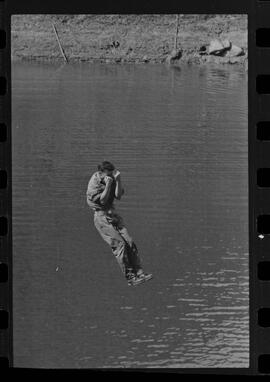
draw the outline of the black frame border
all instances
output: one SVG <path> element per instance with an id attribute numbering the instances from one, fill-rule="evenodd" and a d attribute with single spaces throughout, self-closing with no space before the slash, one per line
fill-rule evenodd
<path id="1" fill-rule="evenodd" d="M 270 95 L 257 93 L 256 81 L 257 75 L 270 75 L 270 49 L 256 46 L 256 30 L 260 28 L 270 28 L 270 0 L 229 0 L 225 1 L 215 0 L 168 0 L 162 3 L 153 0 L 145 1 L 117 1 L 103 0 L 90 2 L 86 0 L 46 0 L 0 0 L 0 30 L 6 30 L 6 42 L 5 47 L 0 49 L 0 77 L 6 77 L 6 88 L 0 98 L 0 126 L 1 136 L 6 127 L 6 139 L 0 142 L 0 169 L 7 172 L 7 186 L 0 190 L 0 217 L 7 219 L 7 232 L 0 232 L 0 263 L 8 267 L 8 280 L 0 283 L 0 309 L 8 312 L 8 327 L 0 330 L 0 365 L 13 367 L 12 305 L 12 188 L 11 125 L 11 59 L 10 55 L 11 43 L 11 15 L 16 14 L 74 14 L 101 13 L 126 14 L 130 13 L 163 14 L 183 13 L 190 14 L 248 14 L 248 52 L 249 56 L 248 81 L 248 135 L 249 199 L 249 250 L 250 282 L 250 367 L 246 369 L 181 369 L 134 369 L 130 370 L 114 369 L 113 372 L 175 373 L 182 374 L 246 375 L 269 374 L 260 365 L 261 357 L 269 354 L 270 360 L 270 327 L 262 327 L 258 325 L 258 309 L 270 307 L 269 299 L 270 295 L 270 284 L 268 280 L 259 280 L 257 274 L 258 263 L 264 261 L 270 261 L 270 235 L 265 235 L 264 240 L 258 238 L 257 217 L 264 214 L 270 215 L 270 189 L 258 187 L 256 181 L 256 176 L 258 168 L 270 168 L 270 158 L 269 141 L 256 139 L 257 123 L 270 121 Z M 50 375 L 52 370 L 42 370 L 45 374 Z M 74 371 L 85 374 L 86 369 Z M 104 370 L 105 374 L 113 370 Z M 95 374 L 100 374 L 96 369 Z"/>

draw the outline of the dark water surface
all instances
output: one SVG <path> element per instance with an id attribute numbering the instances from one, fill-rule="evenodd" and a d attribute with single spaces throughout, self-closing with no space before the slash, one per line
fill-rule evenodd
<path id="1" fill-rule="evenodd" d="M 109 367 L 249 367 L 249 315 L 247 124 L 247 73 L 239 67 L 186 67 L 179 69 L 158 65 L 120 65 L 84 64 L 60 66 L 45 64 L 15 63 L 12 70 L 13 128 L 13 222 L 14 300 L 14 348 L 15 366 L 76 368 Z M 93 225 L 93 215 L 86 205 L 85 194 L 88 181 L 98 162 L 105 159 L 113 160 L 120 170 L 127 195 L 116 205 L 139 248 L 146 271 L 154 273 L 154 280 L 135 288 L 128 287 L 108 246 L 100 238 Z"/>

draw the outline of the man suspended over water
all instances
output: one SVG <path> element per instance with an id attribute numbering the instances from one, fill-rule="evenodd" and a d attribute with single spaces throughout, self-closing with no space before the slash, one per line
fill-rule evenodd
<path id="1" fill-rule="evenodd" d="M 95 211 L 94 216 L 94 224 L 101 236 L 110 246 L 129 285 L 137 285 L 152 278 L 152 274 L 144 274 L 137 248 L 135 244 L 124 225 L 123 219 L 115 212 L 114 199 L 120 200 L 124 192 L 121 181 L 120 173 L 111 162 L 105 161 L 98 165 L 98 171 L 93 174 L 88 184 L 87 193 L 87 204 Z"/>

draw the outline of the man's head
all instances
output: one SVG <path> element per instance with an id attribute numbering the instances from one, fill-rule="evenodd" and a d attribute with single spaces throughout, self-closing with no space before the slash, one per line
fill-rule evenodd
<path id="1" fill-rule="evenodd" d="M 98 166 L 98 170 L 102 172 L 108 176 L 112 176 L 113 172 L 115 169 L 114 165 L 110 162 L 108 161 L 104 161 L 99 165 Z"/>

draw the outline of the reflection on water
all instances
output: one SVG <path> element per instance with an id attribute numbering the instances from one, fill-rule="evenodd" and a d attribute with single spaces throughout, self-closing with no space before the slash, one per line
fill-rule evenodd
<path id="1" fill-rule="evenodd" d="M 248 291 L 248 270 L 247 266 L 243 268 L 243 262 L 247 262 L 249 254 L 244 254 L 241 260 L 235 255 L 235 262 L 232 270 L 221 269 L 226 266 L 226 262 L 221 260 L 220 267 L 205 265 L 200 272 L 193 270 L 185 272 L 182 278 L 178 278 L 164 288 L 157 288 L 156 293 L 155 307 L 143 306 L 145 304 L 136 302 L 136 313 L 133 306 L 121 306 L 120 309 L 126 313 L 123 321 L 134 322 L 135 333 L 127 329 L 105 333 L 111 335 L 111 350 L 113 346 L 113 356 L 108 353 L 108 363 L 104 366 L 141 367 L 218 367 L 247 367 L 247 356 L 249 349 L 249 340 L 247 332 L 248 309 L 247 305 Z M 125 350 L 129 355 L 123 356 L 123 351 L 119 351 L 118 344 L 119 338 L 125 338 Z M 123 300 L 128 304 L 128 299 Z M 79 361 L 76 365 L 82 365 Z"/>
<path id="2" fill-rule="evenodd" d="M 160 65 L 63 65 L 13 64 L 13 170 L 14 350 L 15 366 L 46 367 L 249 367 L 248 305 L 249 291 L 248 258 L 247 143 L 247 75 L 241 68 L 185 67 L 178 70 Z M 85 203 L 85 193 L 88 180 L 97 163 L 105 159 L 112 160 L 120 168 L 126 191 L 125 198 L 117 206 L 138 246 L 146 269 L 154 273 L 154 279 L 136 288 L 128 288 L 108 247 L 101 240 L 93 225 L 92 216 Z"/>

